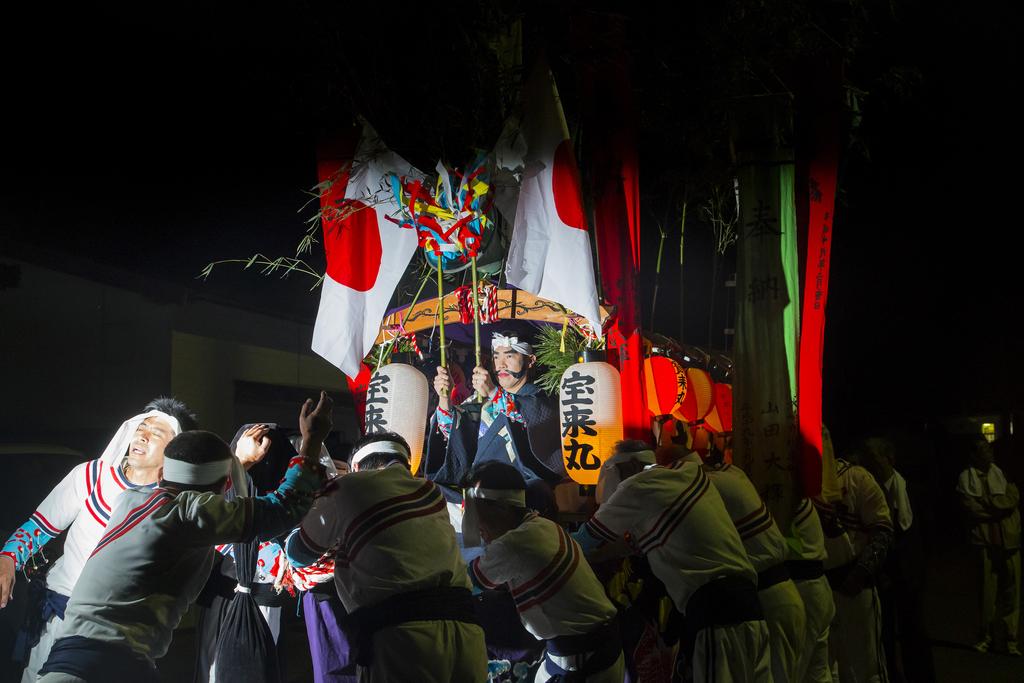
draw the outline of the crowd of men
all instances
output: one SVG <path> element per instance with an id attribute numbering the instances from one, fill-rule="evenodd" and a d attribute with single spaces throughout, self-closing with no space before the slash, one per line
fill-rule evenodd
<path id="1" fill-rule="evenodd" d="M 493 336 L 493 370 L 473 370 L 473 397 L 454 405 L 452 376 L 439 367 L 434 382 L 438 405 L 431 418 L 422 472 L 412 473 L 408 441 L 390 431 L 363 436 L 344 459 L 333 459 L 322 445 L 332 426 L 329 396 L 302 404 L 297 438 L 272 424 L 243 424 L 230 445 L 199 426 L 183 403 L 159 398 L 122 425 L 99 458 L 76 466 L 11 536 L 0 553 L 0 607 L 12 599 L 16 575 L 47 542 L 66 532 L 64 553 L 48 573 L 45 591 L 22 632 L 23 681 L 69 682 L 152 681 L 186 610 L 197 612 L 196 681 L 280 681 L 284 676 L 277 654 L 281 594 L 301 592 L 315 680 L 478 682 L 490 680 L 579 681 L 886 682 L 894 671 L 912 681 L 933 679 L 919 608 L 898 595 L 883 600 L 903 538 L 914 523 L 905 486 L 884 443 L 868 441 L 857 452 L 863 466 L 836 459 L 834 497 L 801 500 L 786 525 L 780 527 L 744 471 L 729 461 L 727 443 L 720 439 L 696 450 L 662 430 L 657 448 L 643 441 L 622 441 L 606 457 L 591 514 L 581 523 L 558 513 L 572 487 L 561 464 L 557 407 L 529 379 L 536 358 L 529 343 L 508 332 Z M 982 650 L 992 647 L 991 626 L 1002 624 L 1008 650 L 1015 651 L 1019 604 L 1019 520 L 1017 491 L 980 448 L 960 479 L 960 494 L 976 525 L 974 539 L 986 574 Z M 900 622 L 900 656 L 886 630 L 891 618 Z"/>

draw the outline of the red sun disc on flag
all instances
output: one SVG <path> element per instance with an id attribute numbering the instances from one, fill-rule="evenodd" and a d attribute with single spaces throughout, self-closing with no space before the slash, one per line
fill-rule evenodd
<path id="1" fill-rule="evenodd" d="M 359 200 L 350 200 L 343 201 L 341 208 L 345 218 L 324 222 L 324 246 L 327 264 L 326 273 L 335 282 L 363 293 L 373 288 L 379 273 L 382 255 L 382 248 L 377 214 L 375 210 Z"/>
<path id="2" fill-rule="evenodd" d="M 555 150 L 552 178 L 552 187 L 555 206 L 560 220 L 567 226 L 585 231 L 586 227 L 583 211 L 583 204 L 580 192 L 580 177 L 573 153 L 570 140 L 563 140 Z"/>

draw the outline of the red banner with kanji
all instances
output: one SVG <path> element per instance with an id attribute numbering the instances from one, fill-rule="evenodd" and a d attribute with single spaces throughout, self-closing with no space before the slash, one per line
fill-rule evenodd
<path id="1" fill-rule="evenodd" d="M 811 496 L 820 494 L 822 469 L 822 365 L 825 319 L 838 163 L 838 132 L 833 130 L 834 135 L 823 135 L 815 155 L 807 164 L 807 183 L 808 221 L 806 259 L 798 366 L 798 413 L 801 442 L 800 469 L 804 495 Z"/>

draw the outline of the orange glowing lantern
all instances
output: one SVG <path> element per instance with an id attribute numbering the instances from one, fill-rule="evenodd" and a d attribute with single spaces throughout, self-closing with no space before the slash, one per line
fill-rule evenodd
<path id="1" fill-rule="evenodd" d="M 711 410 L 714 404 L 713 383 L 710 376 L 706 371 L 696 368 L 689 368 L 685 369 L 686 383 L 684 396 L 677 406 L 673 409 L 672 414 L 676 418 L 688 423 L 692 423 L 705 418 Z"/>
<path id="2" fill-rule="evenodd" d="M 420 466 L 424 442 L 424 426 L 427 420 L 428 382 L 423 373 L 412 365 L 401 363 L 392 363 L 380 367 L 371 377 L 367 388 L 365 410 L 365 434 L 391 431 L 400 435 L 409 443 L 411 471 L 415 474 Z"/>
<path id="3" fill-rule="evenodd" d="M 732 390 L 731 385 L 717 382 L 714 386 L 714 404 L 712 409 L 705 419 L 705 426 L 711 431 L 717 433 L 732 432 Z"/>
<path id="4" fill-rule="evenodd" d="M 587 351 L 584 362 L 572 365 L 562 375 L 559 400 L 560 404 L 562 448 L 564 464 L 569 476 L 580 485 L 595 485 L 598 481 L 599 471 L 605 460 L 612 455 L 615 443 L 623 439 L 620 375 L 615 367 L 603 361 L 603 354 Z"/>
<path id="5" fill-rule="evenodd" d="M 661 356 L 653 356 L 644 360 L 644 368 L 647 397 L 647 406 L 650 412 L 655 416 L 669 415 L 682 400 L 686 391 L 686 379 L 684 370 L 680 364 L 670 358 Z"/>

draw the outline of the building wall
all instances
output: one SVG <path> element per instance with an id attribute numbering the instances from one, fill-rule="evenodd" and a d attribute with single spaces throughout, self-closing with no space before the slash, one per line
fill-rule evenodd
<path id="1" fill-rule="evenodd" d="M 239 417 L 234 405 L 235 381 L 257 382 L 287 389 L 329 389 L 341 398 L 334 422 L 345 433 L 354 423 L 343 374 L 309 351 L 312 326 L 199 299 L 185 287 L 133 280 L 130 287 L 110 283 L 118 278 L 106 272 L 103 282 L 63 272 L 59 264 L 45 266 L 1 257 L 0 262 L 18 269 L 18 277 L 0 289 L 0 440 L 55 443 L 91 453 L 104 446 L 117 425 L 155 396 L 176 394 L 197 412 L 203 426 L 229 439 Z"/>

